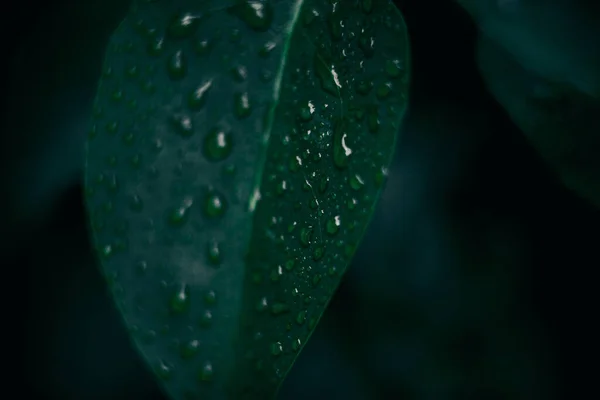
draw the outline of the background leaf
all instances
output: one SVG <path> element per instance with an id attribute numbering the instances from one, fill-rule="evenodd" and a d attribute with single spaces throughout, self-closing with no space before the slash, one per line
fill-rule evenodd
<path id="1" fill-rule="evenodd" d="M 400 122 L 405 110 L 408 78 L 408 51 L 405 28 L 399 13 L 390 2 L 211 2 L 137 3 L 111 39 L 95 107 L 87 154 L 86 189 L 95 241 L 114 296 L 138 346 L 173 398 L 203 396 L 264 398 L 273 395 L 322 314 L 362 236 L 386 176 Z"/>

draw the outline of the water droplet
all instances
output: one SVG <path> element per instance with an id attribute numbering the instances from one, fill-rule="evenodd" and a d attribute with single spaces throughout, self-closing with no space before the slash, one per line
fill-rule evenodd
<path id="1" fill-rule="evenodd" d="M 374 46 L 375 42 L 374 37 L 371 36 L 367 34 L 364 33 L 360 36 L 359 41 L 359 46 L 363 52 L 366 58 L 370 58 L 373 56 L 374 52 Z"/>
<path id="2" fill-rule="evenodd" d="M 333 141 L 333 152 L 334 164 L 339 168 L 345 168 L 348 164 L 349 157 L 352 153 L 352 148 L 351 150 L 347 143 L 346 122 L 346 118 L 340 118 L 335 122 Z"/>
<path id="3" fill-rule="evenodd" d="M 272 23 L 273 19 L 273 9 L 269 0 L 244 0 L 239 2 L 231 9 L 234 13 L 236 15 L 252 29 L 256 31 L 261 32 L 268 30 Z"/>
<path id="4" fill-rule="evenodd" d="M 202 84 L 192 91 L 188 97 L 188 104 L 191 109 L 195 111 L 199 110 L 205 105 L 207 96 L 210 89 L 212 85 L 212 80 L 208 80 Z"/>
<path id="5" fill-rule="evenodd" d="M 178 289 L 173 295 L 170 301 L 170 309 L 173 314 L 181 314 L 185 312 L 189 308 L 190 302 L 189 295 L 189 291 L 186 285 L 181 285 Z"/>
<path id="6" fill-rule="evenodd" d="M 172 368 L 165 362 L 161 360 L 157 365 L 155 369 L 157 376 L 163 380 L 168 380 L 171 378 L 172 374 Z"/>
<path id="7" fill-rule="evenodd" d="M 296 338 L 296 339 L 292 341 L 292 347 L 293 351 L 297 352 L 300 348 L 302 344 L 300 338 Z"/>
<path id="8" fill-rule="evenodd" d="M 307 314 L 306 310 L 299 311 L 296 317 L 296 322 L 298 325 L 302 325 L 305 323 Z"/>
<path id="9" fill-rule="evenodd" d="M 336 72 L 334 68 L 332 63 L 328 62 L 320 53 L 315 52 L 314 56 L 313 65 L 317 76 L 320 82 L 320 86 L 324 91 L 337 97 L 339 96 L 339 91 L 338 91 L 341 86 Z"/>
<path id="10" fill-rule="evenodd" d="M 180 350 L 180 354 L 183 359 L 189 359 L 193 357 L 193 356 L 197 354 L 200 348 L 200 342 L 197 340 L 190 340 L 190 341 L 182 345 Z"/>
<path id="11" fill-rule="evenodd" d="M 206 39 L 200 39 L 195 42 L 194 48 L 196 53 L 197 54 L 201 56 L 204 55 L 208 53 L 212 46 L 212 42 Z"/>
<path id="12" fill-rule="evenodd" d="M 202 382 L 208 382 L 212 381 L 214 377 L 214 373 L 212 363 L 208 361 L 206 362 L 205 362 L 199 374 L 199 380 Z"/>
<path id="13" fill-rule="evenodd" d="M 339 215 L 332 217 L 327 223 L 326 226 L 327 233 L 331 235 L 335 235 L 339 230 L 340 224 L 341 224 L 340 217 Z"/>
<path id="14" fill-rule="evenodd" d="M 199 23 L 200 17 L 189 13 L 185 13 L 180 15 L 175 16 L 170 22 L 168 26 L 167 31 L 168 36 L 172 39 L 181 39 L 189 37 L 194 34 L 198 27 Z"/>
<path id="15" fill-rule="evenodd" d="M 200 325 L 205 328 L 207 328 L 211 325 L 213 318 L 212 312 L 209 310 L 205 310 L 200 319 Z"/>
<path id="16" fill-rule="evenodd" d="M 256 307 L 256 309 L 258 312 L 262 312 L 266 310 L 268 307 L 268 301 L 266 297 L 264 297 L 260 299 Z"/>
<path id="17" fill-rule="evenodd" d="M 236 118 L 240 119 L 244 118 L 250 115 L 251 111 L 251 105 L 249 100 L 249 96 L 247 92 L 241 93 L 236 93 L 234 97 L 234 107 Z"/>
<path id="18" fill-rule="evenodd" d="M 214 290 L 210 290 L 205 294 L 204 299 L 205 303 L 208 305 L 213 305 L 216 303 L 217 299 L 216 294 Z"/>
<path id="19" fill-rule="evenodd" d="M 152 39 L 148 46 L 147 50 L 149 55 L 156 57 L 160 56 L 164 50 L 165 44 L 164 38 L 160 37 Z"/>
<path id="20" fill-rule="evenodd" d="M 271 354 L 274 356 L 278 356 L 282 353 L 283 349 L 281 342 L 276 342 L 271 345 Z"/>
<path id="21" fill-rule="evenodd" d="M 112 121 L 108 123 L 107 122 L 106 128 L 107 132 L 111 134 L 113 134 L 117 132 L 119 126 L 118 121 Z"/>
<path id="22" fill-rule="evenodd" d="M 194 131 L 191 117 L 188 115 L 182 114 L 180 115 L 176 115 L 172 116 L 171 121 L 172 125 L 174 126 L 177 133 L 181 136 L 187 138 L 193 135 Z"/>
<path id="23" fill-rule="evenodd" d="M 177 50 L 168 60 L 167 67 L 168 73 L 170 78 L 174 80 L 179 80 L 185 77 L 187 70 L 187 61 L 185 56 L 182 50 Z"/>
<path id="24" fill-rule="evenodd" d="M 297 172 L 300 168 L 302 165 L 302 160 L 299 156 L 295 156 L 290 159 L 289 168 L 291 172 Z"/>
<path id="25" fill-rule="evenodd" d="M 259 51 L 259 55 L 262 57 L 266 57 L 274 50 L 276 46 L 276 42 L 272 41 L 268 41 L 261 47 Z"/>
<path id="26" fill-rule="evenodd" d="M 227 208 L 227 204 L 225 199 L 220 193 L 214 192 L 210 192 L 206 195 L 204 209 L 205 215 L 212 218 L 217 217 L 221 217 L 225 212 Z"/>
<path id="27" fill-rule="evenodd" d="M 205 157 L 211 161 L 221 161 L 227 158 L 231 153 L 233 145 L 231 134 L 221 129 L 213 128 L 208 134 L 205 139 L 203 148 Z"/>
<path id="28" fill-rule="evenodd" d="M 389 76 L 393 78 L 399 77 L 401 75 L 403 71 L 403 67 L 402 62 L 398 59 L 393 59 L 391 60 L 387 60 L 385 66 L 385 70 L 388 75 Z"/>
<path id="29" fill-rule="evenodd" d="M 390 94 L 392 90 L 392 84 L 391 82 L 387 82 L 379 85 L 377 89 L 376 94 L 379 99 L 383 99 L 387 98 Z"/>
<path id="30" fill-rule="evenodd" d="M 184 198 L 182 202 L 179 206 L 172 210 L 170 212 L 168 216 L 168 223 L 172 226 L 178 227 L 183 225 L 188 219 L 190 209 L 193 202 L 193 198 L 188 196 Z"/>
<path id="31" fill-rule="evenodd" d="M 216 241 L 210 241 L 207 245 L 207 258 L 209 263 L 214 266 L 217 266 L 221 264 L 221 253 L 219 243 Z"/>
<path id="32" fill-rule="evenodd" d="M 304 247 L 308 247 L 310 245 L 312 237 L 313 231 L 314 230 L 310 227 L 306 227 L 301 229 L 300 238 L 301 243 Z"/>
<path id="33" fill-rule="evenodd" d="M 104 258 L 108 258 L 113 255 L 113 247 L 110 245 L 106 245 L 101 249 L 101 253 Z"/>
<path id="34" fill-rule="evenodd" d="M 364 185 L 364 180 L 357 174 L 355 174 L 350 177 L 349 182 L 352 189 L 356 190 L 360 190 Z"/>
<path id="35" fill-rule="evenodd" d="M 248 73 L 247 69 L 244 65 L 239 65 L 232 69 L 232 74 L 234 79 L 239 82 L 242 82 L 246 80 Z"/>

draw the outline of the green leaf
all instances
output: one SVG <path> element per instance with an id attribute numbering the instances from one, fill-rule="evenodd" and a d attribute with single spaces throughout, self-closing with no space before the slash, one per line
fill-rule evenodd
<path id="1" fill-rule="evenodd" d="M 137 2 L 111 38 L 97 95 L 87 149 L 86 184 L 87 205 L 95 244 L 113 296 L 139 350 L 160 379 L 166 392 L 174 399 L 264 399 L 273 397 L 326 307 L 358 245 L 378 199 L 407 102 L 409 62 L 406 28 L 398 11 L 390 1 L 279 0 L 255 1 L 146 0 Z"/>

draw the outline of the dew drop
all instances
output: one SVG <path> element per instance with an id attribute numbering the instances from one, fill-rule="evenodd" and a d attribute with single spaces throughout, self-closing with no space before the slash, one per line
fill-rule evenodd
<path id="1" fill-rule="evenodd" d="M 164 40 L 164 38 L 160 37 L 152 40 L 151 41 L 148 46 L 147 51 L 150 56 L 152 56 L 157 57 L 161 55 L 164 50 L 165 45 Z"/>
<path id="2" fill-rule="evenodd" d="M 340 225 L 341 223 L 339 214 L 327 221 L 326 227 L 327 233 L 331 235 L 335 235 L 339 230 Z"/>
<path id="3" fill-rule="evenodd" d="M 271 345 L 271 354 L 274 356 L 279 356 L 283 351 L 283 347 L 281 343 L 282 342 L 276 342 Z"/>
<path id="4" fill-rule="evenodd" d="M 299 312 L 298 313 L 296 317 L 296 322 L 298 325 L 302 325 L 304 324 L 306 320 L 307 312 L 304 310 Z"/>
<path id="5" fill-rule="evenodd" d="M 193 35 L 197 29 L 199 24 L 200 17 L 189 13 L 183 13 L 185 14 L 178 15 L 171 19 L 167 29 L 167 33 L 170 39 L 180 39 L 187 38 Z"/>
<path id="6" fill-rule="evenodd" d="M 185 56 L 182 50 L 178 50 L 168 58 L 167 69 L 169 76 L 173 80 L 179 80 L 184 78 L 187 72 L 187 61 Z"/>
<path id="7" fill-rule="evenodd" d="M 250 115 L 251 111 L 251 105 L 249 100 L 249 96 L 247 92 L 241 93 L 236 93 L 234 97 L 234 108 L 235 114 L 238 119 L 242 119 Z"/>
<path id="8" fill-rule="evenodd" d="M 205 294 L 204 299 L 205 303 L 208 305 L 213 305 L 216 303 L 217 299 L 216 294 L 214 290 L 210 290 Z"/>
<path id="9" fill-rule="evenodd" d="M 165 362 L 161 360 L 158 364 L 155 369 L 157 375 L 160 379 L 165 380 L 165 381 L 170 379 L 172 375 L 172 368 Z"/>
<path id="10" fill-rule="evenodd" d="M 242 82 L 246 80 L 248 73 L 247 69 L 244 65 L 239 65 L 232 69 L 232 74 L 234 79 L 238 82 Z"/>
<path id="11" fill-rule="evenodd" d="M 402 73 L 403 71 L 403 67 L 402 62 L 398 59 L 393 59 L 391 60 L 387 60 L 385 66 L 385 71 L 387 75 L 393 78 L 399 77 Z"/>
<path id="12" fill-rule="evenodd" d="M 227 208 L 227 204 L 225 198 L 219 193 L 213 191 L 208 193 L 205 198 L 204 211 L 205 215 L 211 218 L 220 217 L 224 214 Z"/>
<path id="13" fill-rule="evenodd" d="M 296 338 L 296 339 L 292 341 L 292 347 L 293 351 L 297 352 L 300 348 L 302 344 L 300 338 Z"/>
<path id="14" fill-rule="evenodd" d="M 204 141 L 203 153 L 207 159 L 214 162 L 226 159 L 231 153 L 233 146 L 231 134 L 221 129 L 213 128 L 207 135 Z"/>
<path id="15" fill-rule="evenodd" d="M 364 185 L 364 180 L 357 174 L 355 174 L 351 176 L 349 180 L 350 185 L 353 190 L 360 190 Z"/>
<path id="16" fill-rule="evenodd" d="M 236 15 L 252 29 L 259 32 L 263 32 L 269 29 L 273 20 L 273 8 L 269 0 L 244 0 L 232 7 L 232 12 Z"/>
<path id="17" fill-rule="evenodd" d="M 376 91 L 376 94 L 379 99 L 383 99 L 387 98 L 390 94 L 392 90 L 392 84 L 391 82 L 387 82 L 379 85 Z"/>
<path id="18" fill-rule="evenodd" d="M 197 111 L 202 108 L 206 103 L 206 99 L 209 91 L 212 85 L 212 80 L 208 80 L 202 84 L 192 91 L 188 97 L 188 104 L 191 110 Z"/>
<path id="19" fill-rule="evenodd" d="M 180 354 L 183 359 L 189 359 L 196 355 L 198 352 L 200 348 L 200 342 L 197 340 L 190 340 L 190 341 L 182 345 L 180 350 Z"/>
<path id="20" fill-rule="evenodd" d="M 205 328 L 207 328 L 211 325 L 213 318 L 212 312 L 209 310 L 205 310 L 200 319 L 200 325 Z"/>
<path id="21" fill-rule="evenodd" d="M 171 117 L 171 122 L 175 129 L 178 134 L 183 137 L 187 138 L 193 135 L 194 131 L 191 116 L 183 114 L 181 115 L 175 115 Z"/>
<path id="22" fill-rule="evenodd" d="M 207 361 L 203 365 L 199 374 L 199 380 L 202 382 L 210 382 L 214 379 L 214 374 L 213 367 L 211 362 Z"/>
<path id="23" fill-rule="evenodd" d="M 315 51 L 314 57 L 313 64 L 315 71 L 320 83 L 322 90 L 337 97 L 340 95 L 338 91 L 341 86 L 338 79 L 337 74 L 332 64 L 327 62 L 323 56 Z"/>
<path id="24" fill-rule="evenodd" d="M 186 285 L 181 285 L 178 289 L 173 295 L 170 301 L 170 309 L 173 314 L 181 314 L 185 312 L 189 308 L 190 302 L 189 295 L 189 291 Z"/>
<path id="25" fill-rule="evenodd" d="M 170 226 L 178 227 L 182 226 L 188 219 L 190 209 L 193 202 L 192 197 L 187 196 L 189 197 L 185 197 L 180 205 L 169 212 L 168 218 L 168 222 Z"/>
<path id="26" fill-rule="evenodd" d="M 348 164 L 349 157 L 352 153 L 352 148 L 351 150 L 347 143 L 346 122 L 345 118 L 339 118 L 336 122 L 334 129 L 333 144 L 333 154 L 334 164 L 339 168 L 345 168 Z"/>
<path id="27" fill-rule="evenodd" d="M 216 241 L 210 241 L 207 245 L 207 259 L 210 264 L 214 266 L 216 266 L 220 265 L 222 260 L 221 257 L 221 253 L 219 243 Z"/>
<path id="28" fill-rule="evenodd" d="M 313 229 L 309 227 L 304 227 L 306 228 L 302 228 L 300 235 L 300 240 L 301 244 L 305 247 L 309 246 L 311 242 L 313 231 Z"/>

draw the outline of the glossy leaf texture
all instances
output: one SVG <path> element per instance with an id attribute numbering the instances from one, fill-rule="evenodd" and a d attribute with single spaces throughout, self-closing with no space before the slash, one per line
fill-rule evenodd
<path id="1" fill-rule="evenodd" d="M 273 399 L 278 388 L 323 313 L 363 235 L 381 190 L 407 103 L 410 68 L 406 28 L 398 11 L 390 1 L 279 0 L 265 1 L 138 0 L 111 38 L 98 91 L 86 155 L 86 201 L 95 245 L 114 298 L 137 348 L 162 381 L 161 385 L 172 399 Z"/>

